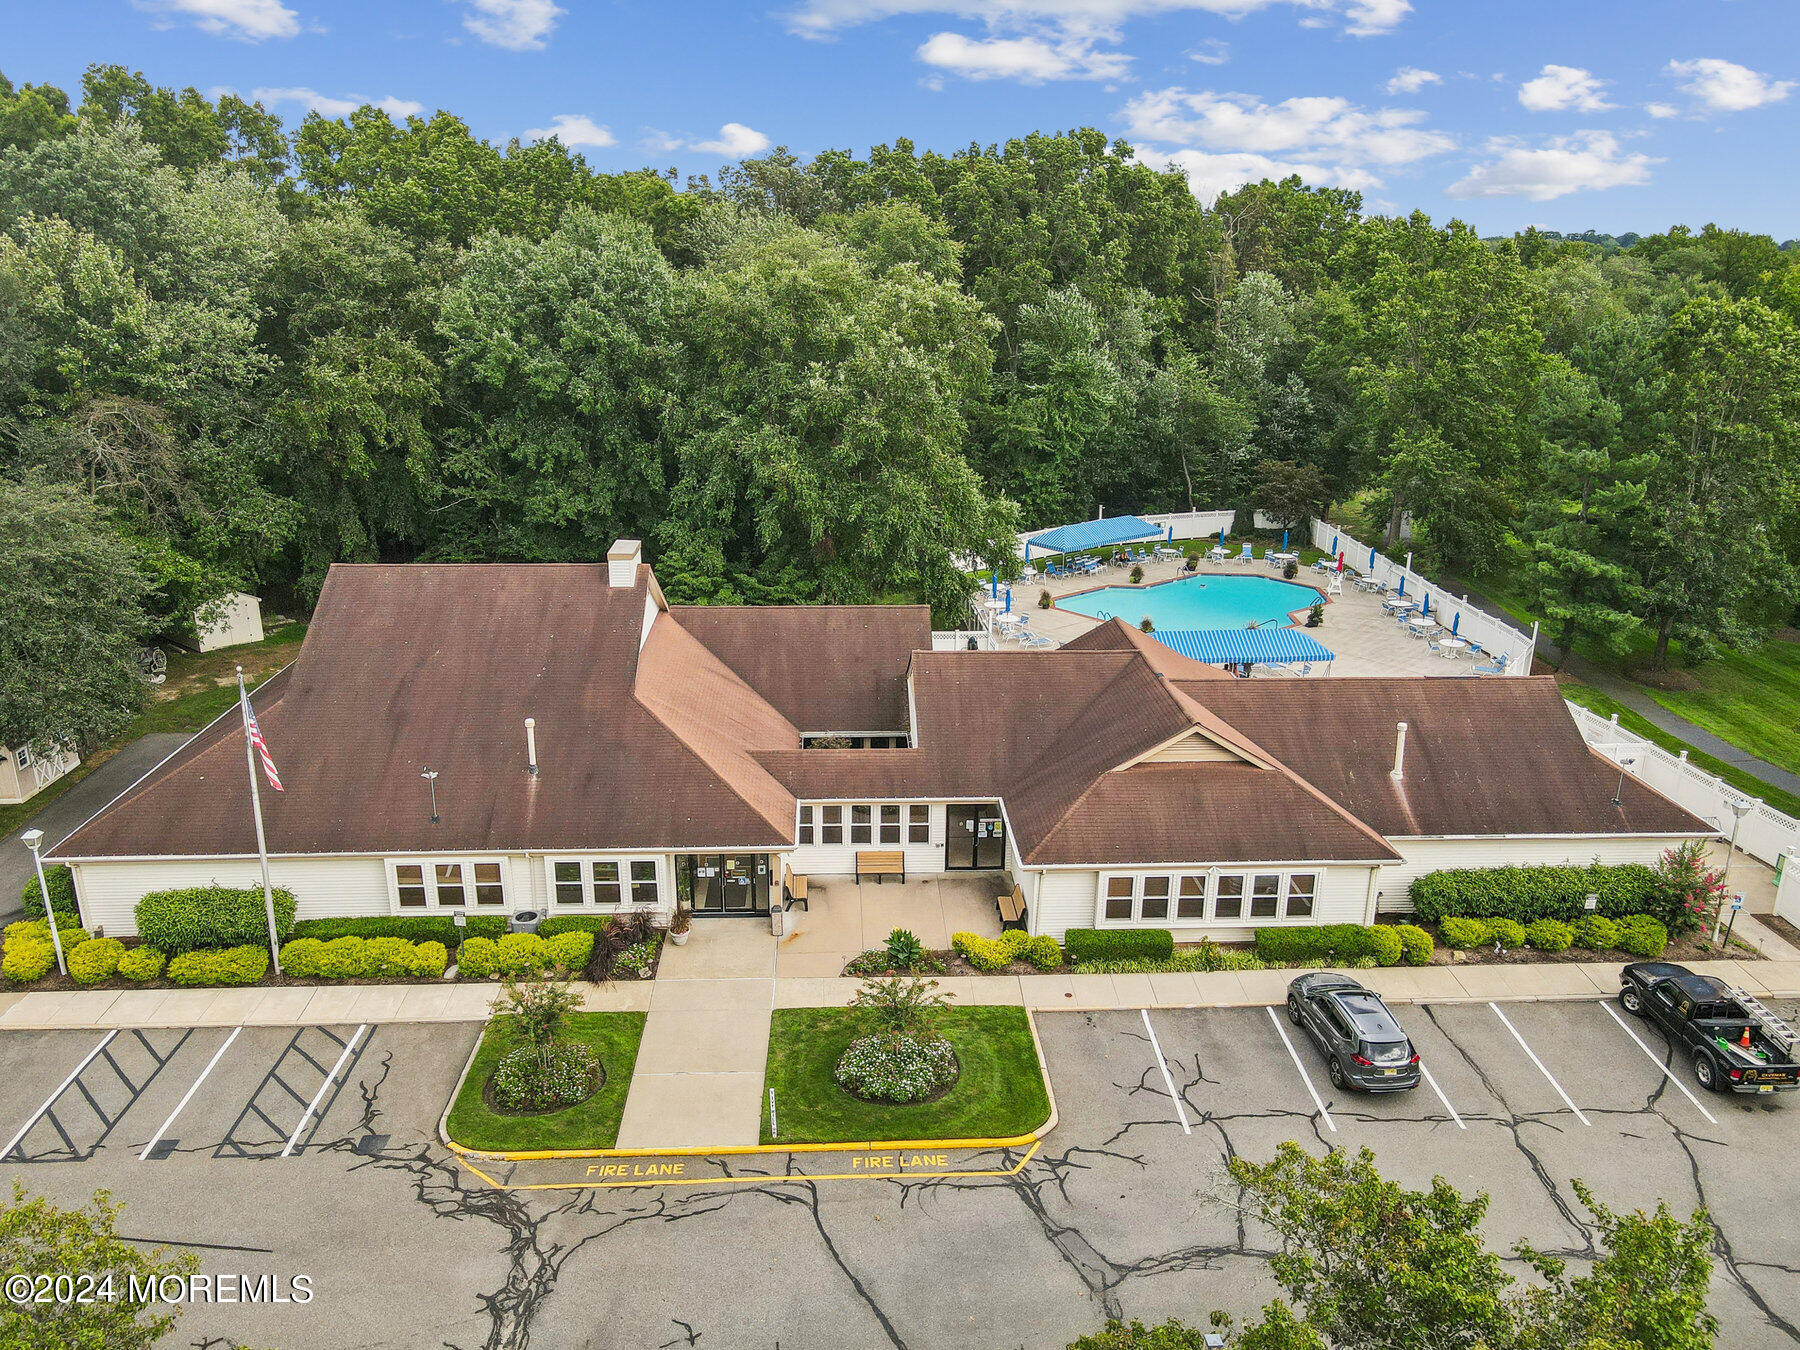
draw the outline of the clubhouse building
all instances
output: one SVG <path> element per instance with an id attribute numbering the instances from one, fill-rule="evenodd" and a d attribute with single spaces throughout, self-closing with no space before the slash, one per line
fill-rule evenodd
<path id="1" fill-rule="evenodd" d="M 790 876 L 851 877 L 862 853 L 900 853 L 908 879 L 958 871 L 991 872 L 997 893 L 1019 887 L 1033 934 L 1118 925 L 1172 928 L 1179 939 L 1247 940 L 1255 926 L 1355 921 L 1406 908 L 1413 878 L 1446 867 L 1655 860 L 1669 846 L 1717 831 L 1588 749 L 1550 678 L 1232 679 L 1113 619 L 1055 650 L 934 651 L 928 610 L 918 606 L 671 607 L 636 541 L 619 541 L 603 564 L 334 565 L 299 656 L 251 697 L 286 790 L 261 793 L 274 882 L 297 895 L 300 915 L 671 912 L 678 901 L 702 916 L 766 912 Z M 137 899 L 157 889 L 260 883 L 241 727 L 234 708 L 52 849 L 73 871 L 84 922 L 128 936 Z"/>

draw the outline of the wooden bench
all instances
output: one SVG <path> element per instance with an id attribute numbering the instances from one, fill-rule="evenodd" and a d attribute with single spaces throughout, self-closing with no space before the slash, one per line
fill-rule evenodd
<path id="1" fill-rule="evenodd" d="M 1015 885 L 1010 894 L 1002 893 L 996 898 L 996 902 L 1003 932 L 1010 928 L 1025 929 L 1027 924 L 1027 907 L 1020 887 Z"/>
<path id="2" fill-rule="evenodd" d="M 906 877 L 904 853 L 898 850 L 885 851 L 858 851 L 855 855 L 856 879 L 859 884 L 867 875 L 882 881 L 891 876 L 896 877 L 904 884 Z"/>
<path id="3" fill-rule="evenodd" d="M 808 875 L 785 872 L 783 883 L 786 906 L 806 908 L 810 912 L 809 897 L 809 879 Z"/>

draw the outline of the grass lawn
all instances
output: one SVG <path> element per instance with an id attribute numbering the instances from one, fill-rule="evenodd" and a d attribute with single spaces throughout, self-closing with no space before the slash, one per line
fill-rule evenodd
<path id="1" fill-rule="evenodd" d="M 906 1105 L 885 1105 L 861 1101 L 837 1086 L 832 1070 L 858 1030 L 853 1015 L 846 1009 L 778 1009 L 773 1014 L 766 1084 L 774 1090 L 781 1135 L 771 1136 L 765 1099 L 762 1140 L 782 1143 L 1010 1137 L 1031 1133 L 1048 1119 L 1050 1108 L 1025 1010 L 1018 1007 L 957 1007 L 946 1010 L 939 1025 L 956 1050 L 962 1071 L 954 1087 L 937 1101 Z"/>
<path id="2" fill-rule="evenodd" d="M 647 1014 L 640 1012 L 575 1013 L 570 1020 L 570 1038 L 595 1050 L 605 1068 L 606 1080 L 599 1092 L 585 1102 L 556 1112 L 532 1116 L 497 1115 L 483 1101 L 483 1086 L 505 1053 L 515 1045 L 507 1016 L 493 1018 L 486 1027 L 478 1053 L 460 1089 L 448 1120 L 449 1137 L 465 1148 L 494 1151 L 609 1148 L 615 1144 Z"/>
<path id="3" fill-rule="evenodd" d="M 1698 669 L 1702 687 L 1691 690 L 1647 689 L 1648 694 L 1664 707 L 1762 759 L 1793 771 L 1800 771 L 1800 643 L 1777 635 L 1759 648 L 1746 652 L 1727 652 Z"/>
<path id="4" fill-rule="evenodd" d="M 1618 714 L 1623 728 L 1645 738 L 1674 754 L 1688 749 L 1690 762 L 1717 776 L 1750 796 L 1761 798 L 1769 805 L 1792 816 L 1800 817 L 1800 797 L 1766 783 L 1745 771 L 1693 748 L 1678 737 L 1658 727 L 1600 690 L 1574 682 L 1564 682 L 1561 690 L 1567 699 L 1604 716 Z"/>

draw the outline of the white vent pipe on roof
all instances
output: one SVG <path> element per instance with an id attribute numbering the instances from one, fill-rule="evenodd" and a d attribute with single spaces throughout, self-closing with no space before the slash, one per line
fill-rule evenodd
<path id="1" fill-rule="evenodd" d="M 539 771 L 535 735 L 535 718 L 527 717 L 525 721 L 528 761 L 528 773 L 533 776 L 537 776 Z"/>
<path id="2" fill-rule="evenodd" d="M 1404 764 L 1407 733 L 1408 727 L 1406 722 L 1402 721 L 1396 724 L 1396 742 L 1393 768 L 1390 776 L 1397 781 L 1402 780 L 1404 776 Z"/>

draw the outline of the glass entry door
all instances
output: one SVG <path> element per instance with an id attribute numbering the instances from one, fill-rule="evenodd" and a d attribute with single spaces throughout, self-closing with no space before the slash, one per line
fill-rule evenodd
<path id="1" fill-rule="evenodd" d="M 677 859 L 678 883 L 683 897 L 696 915 L 749 914 L 768 912 L 771 874 L 768 854 L 679 855 Z"/>
<path id="2" fill-rule="evenodd" d="M 951 805 L 947 807 L 946 860 L 946 870 L 997 870 L 1005 867 L 1005 826 L 997 804 Z"/>

